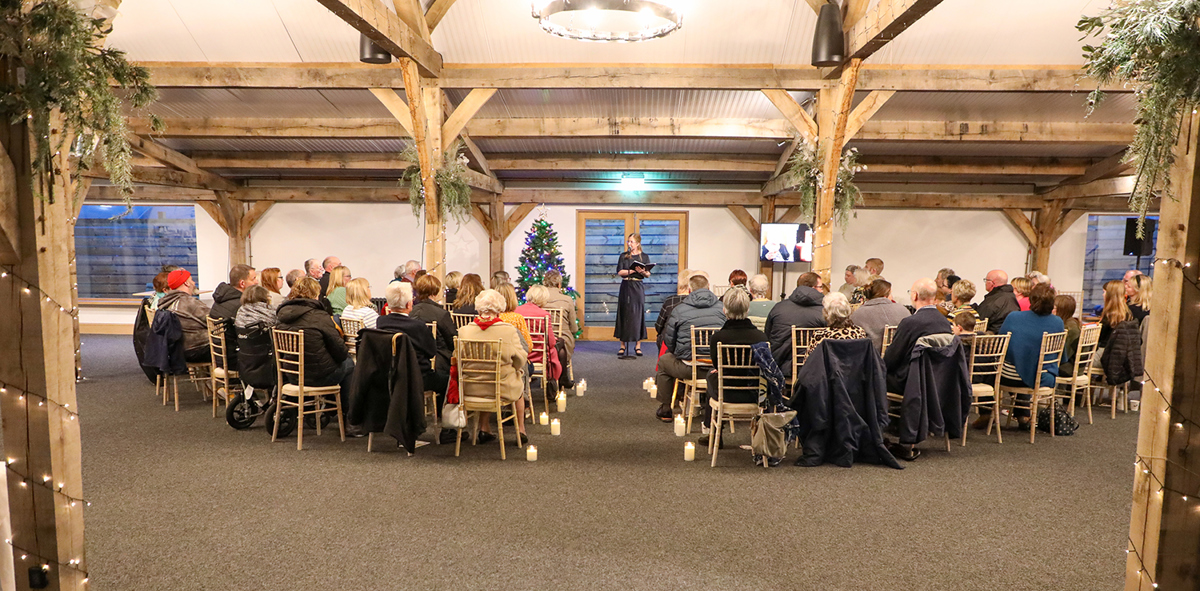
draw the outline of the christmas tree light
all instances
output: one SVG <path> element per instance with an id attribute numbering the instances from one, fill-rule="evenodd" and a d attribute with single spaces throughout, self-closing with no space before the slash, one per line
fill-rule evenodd
<path id="1" fill-rule="evenodd" d="M 546 272 L 552 270 L 558 271 L 562 276 L 562 290 L 573 298 L 577 298 L 577 293 L 570 285 L 570 276 L 566 274 L 562 254 L 559 248 L 558 236 L 551 223 L 543 217 L 534 221 L 526 236 L 525 245 L 519 258 L 516 288 L 519 295 L 523 300 L 528 287 L 541 283 Z"/>

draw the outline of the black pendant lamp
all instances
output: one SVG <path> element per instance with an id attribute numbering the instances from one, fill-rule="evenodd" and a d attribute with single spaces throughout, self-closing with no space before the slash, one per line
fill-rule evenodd
<path id="1" fill-rule="evenodd" d="M 364 63 L 375 64 L 390 64 L 392 56 L 388 52 L 381 48 L 365 35 L 360 35 L 360 61 Z"/>
<path id="2" fill-rule="evenodd" d="M 845 61 L 845 44 L 842 26 L 842 15 L 838 5 L 834 3 L 827 3 L 822 6 L 818 16 L 813 42 L 811 64 L 815 67 L 838 67 Z"/>

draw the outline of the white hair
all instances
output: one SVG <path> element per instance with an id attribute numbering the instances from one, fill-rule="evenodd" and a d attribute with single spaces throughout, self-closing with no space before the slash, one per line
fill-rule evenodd
<path id="1" fill-rule="evenodd" d="M 843 320 L 849 317 L 851 313 L 851 308 L 847 298 L 842 292 L 835 291 L 823 297 L 823 317 L 828 325 L 833 325 L 835 320 Z"/>
<path id="2" fill-rule="evenodd" d="M 757 297 L 766 297 L 769 289 L 769 280 L 765 274 L 755 274 L 748 282 L 748 287 L 751 294 Z"/>
<path id="3" fill-rule="evenodd" d="M 536 284 L 529 287 L 526 293 L 526 302 L 533 304 L 539 307 L 544 307 L 550 296 L 549 288 L 545 286 Z"/>
<path id="4" fill-rule="evenodd" d="M 390 310 L 402 310 L 408 307 L 411 303 L 413 299 L 413 292 L 411 284 L 402 282 L 390 282 L 386 289 L 386 298 Z"/>
<path id="5" fill-rule="evenodd" d="M 403 277 L 406 271 L 405 265 L 400 265 L 395 268 L 393 273 L 394 275 L 394 279 L 399 279 Z"/>
<path id="6" fill-rule="evenodd" d="M 740 320 L 746 318 L 750 302 L 750 296 L 744 289 L 733 288 L 728 290 L 724 296 L 723 301 L 725 313 L 727 318 L 733 320 Z"/>
<path id="7" fill-rule="evenodd" d="M 494 317 L 506 311 L 507 307 L 507 303 L 504 297 L 498 291 L 491 289 L 484 290 L 476 297 L 474 302 L 477 314 L 486 317 Z"/>
<path id="8" fill-rule="evenodd" d="M 407 274 L 414 274 L 418 271 L 422 269 L 421 265 L 418 261 L 414 260 L 410 260 L 404 264 L 405 270 Z"/>

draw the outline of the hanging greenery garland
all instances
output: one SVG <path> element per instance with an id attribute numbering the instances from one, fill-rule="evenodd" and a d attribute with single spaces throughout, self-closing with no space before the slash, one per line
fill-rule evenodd
<path id="1" fill-rule="evenodd" d="M 1086 36 L 1103 36 L 1103 43 L 1083 46 L 1087 74 L 1102 84 L 1125 82 L 1132 86 L 1138 104 L 1135 135 L 1126 158 L 1136 169 L 1135 185 L 1130 198 L 1130 209 L 1139 214 L 1138 236 L 1143 236 L 1142 224 L 1154 197 L 1173 198 L 1170 175 L 1174 160 L 1174 148 L 1181 130 L 1182 118 L 1195 110 L 1200 97 L 1200 0 L 1126 0 L 1115 3 L 1097 17 L 1082 17 L 1076 28 Z M 1088 114 L 1103 99 L 1103 93 L 1097 89 L 1088 96 Z"/>
<path id="2" fill-rule="evenodd" d="M 66 0 L 42 0 L 29 5 L 21 0 L 0 0 L 0 61 L 6 74 L 0 78 L 0 111 L 11 124 L 27 118 L 34 143 L 32 161 L 35 179 L 40 173 L 60 174 L 50 163 L 56 153 L 70 149 L 74 157 L 68 173 L 72 179 L 88 168 L 94 156 L 101 157 L 112 183 L 128 198 L 132 191 L 132 153 L 126 137 L 128 131 L 123 107 L 126 102 L 135 109 L 144 108 L 158 98 L 157 91 L 149 82 L 149 71 L 142 67 L 130 64 L 122 51 L 98 46 L 108 32 L 106 20 L 84 16 Z M 69 135 L 51 131 L 51 120 L 57 114 L 74 137 L 72 146 L 63 145 Z M 161 129 L 161 120 L 152 116 L 152 127 Z M 122 97 L 113 86 L 113 82 L 124 91 Z"/>
<path id="3" fill-rule="evenodd" d="M 795 187 L 800 196 L 801 219 L 814 219 L 816 196 L 820 192 L 823 180 L 822 163 L 816 146 L 808 142 L 803 142 L 797 148 L 788 161 L 788 167 L 784 174 L 787 176 L 787 184 Z M 862 198 L 859 190 L 853 181 L 856 173 L 865 167 L 859 165 L 857 161 L 858 153 L 856 148 L 851 148 L 843 154 L 837 173 L 833 213 L 833 218 L 839 227 L 845 229 L 850 219 L 855 216 L 855 208 L 862 203 Z M 815 220 L 818 224 L 824 220 Z"/>
<path id="4" fill-rule="evenodd" d="M 438 188 L 438 201 L 440 214 L 443 220 L 452 218 L 461 225 L 471 218 L 471 189 L 465 178 L 468 160 L 464 153 L 465 147 L 463 141 L 459 140 L 443 154 L 443 166 L 435 173 L 435 181 Z M 415 144 L 409 146 L 400 156 L 410 164 L 401 174 L 400 182 L 408 184 L 410 202 L 415 216 L 420 219 L 425 206 L 425 191 L 421 176 L 421 172 L 418 154 Z"/>

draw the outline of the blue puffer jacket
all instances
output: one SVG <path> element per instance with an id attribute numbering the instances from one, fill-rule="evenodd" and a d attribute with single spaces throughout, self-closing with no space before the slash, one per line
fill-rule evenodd
<path id="1" fill-rule="evenodd" d="M 691 326 L 721 328 L 726 320 L 721 302 L 714 293 L 707 289 L 700 289 L 690 294 L 677 306 L 671 311 L 664 334 L 663 342 L 678 359 L 691 360 Z M 707 351 L 703 350 L 699 353 L 707 355 Z"/>

